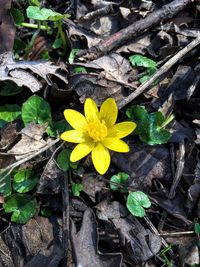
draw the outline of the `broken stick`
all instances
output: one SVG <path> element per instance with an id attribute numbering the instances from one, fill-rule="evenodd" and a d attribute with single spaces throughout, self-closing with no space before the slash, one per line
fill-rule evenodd
<path id="1" fill-rule="evenodd" d="M 184 9 L 186 5 L 193 1 L 191 0 L 175 0 L 170 3 L 164 6 L 160 9 L 155 11 L 150 14 L 145 18 L 137 21 L 129 26 L 117 32 L 105 39 L 101 41 L 96 45 L 87 50 L 82 50 L 77 53 L 76 59 L 83 60 L 81 59 L 88 60 L 93 60 L 110 51 L 120 46 L 125 44 L 127 41 L 132 39 L 136 36 L 143 33 L 161 22 L 167 21 L 169 19 L 175 16 L 179 12 Z"/>
<path id="2" fill-rule="evenodd" d="M 200 44 L 200 36 L 194 40 L 176 54 L 165 63 L 161 68 L 157 70 L 153 76 L 147 81 L 141 85 L 132 93 L 126 98 L 121 101 L 118 106 L 119 110 L 120 109 L 129 103 L 138 96 L 142 93 L 148 88 L 149 88 L 151 84 L 159 78 L 161 79 L 161 76 L 165 73 L 175 64 L 186 54 L 194 48 Z"/>

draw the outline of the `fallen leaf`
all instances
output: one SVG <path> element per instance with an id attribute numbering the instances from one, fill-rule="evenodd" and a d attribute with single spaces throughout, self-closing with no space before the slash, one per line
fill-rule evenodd
<path id="1" fill-rule="evenodd" d="M 75 256 L 76 266 L 85 266 L 100 267 L 121 266 L 122 262 L 122 257 L 121 253 L 98 253 L 98 245 L 97 224 L 94 215 L 91 209 L 87 208 L 85 212 L 84 212 L 82 224 L 80 230 L 77 232 L 75 224 L 72 221 L 72 229 L 71 236 L 73 252 Z"/>
<path id="2" fill-rule="evenodd" d="M 67 84 L 67 80 L 66 75 L 59 73 L 59 70 L 66 72 L 66 69 L 62 66 L 57 66 L 52 63 L 53 62 L 47 61 L 21 61 L 15 62 L 12 57 L 12 53 L 8 52 L 10 53 L 5 53 L 1 55 L 0 56 L 0 81 L 12 81 L 18 85 L 19 86 L 25 86 L 29 88 L 33 93 L 39 91 L 42 87 L 43 86 L 41 82 L 41 81 L 36 78 L 30 73 L 27 71 L 31 71 L 36 75 L 37 75 L 42 78 L 46 81 L 48 85 L 52 86 L 52 80 L 51 82 L 50 76 L 55 76 Z"/>

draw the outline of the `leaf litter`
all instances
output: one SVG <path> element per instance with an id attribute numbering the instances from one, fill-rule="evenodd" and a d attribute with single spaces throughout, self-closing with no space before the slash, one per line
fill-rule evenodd
<path id="1" fill-rule="evenodd" d="M 188 0 L 160 1 L 65 1 L 52 1 L 44 2 L 31 0 L 29 4 L 22 1 L 0 1 L 0 99 L 0 190 L 1 206 L 0 265 L 9 267 L 14 266 L 98 266 L 199 266 L 199 198 L 200 194 L 199 181 L 200 106 L 199 101 L 199 8 L 197 1 Z M 112 153 L 111 166 L 105 175 L 98 175 L 92 165 L 91 156 L 87 157 L 75 164 L 69 162 L 70 154 L 74 146 L 68 143 L 62 143 L 59 137 L 61 133 L 70 129 L 69 125 L 63 121 L 63 110 L 69 108 L 83 112 L 83 104 L 87 98 L 91 98 L 100 106 L 108 97 L 113 97 L 119 106 L 119 121 L 130 120 L 139 124 L 135 132 L 126 138 L 130 148 L 129 153 Z M 12 15 L 9 11 L 11 7 L 23 13 L 23 19 Z M 74 57 L 67 62 L 72 49 L 76 50 Z M 27 7 L 30 14 L 25 15 Z M 55 21 L 61 23 L 56 26 Z"/>

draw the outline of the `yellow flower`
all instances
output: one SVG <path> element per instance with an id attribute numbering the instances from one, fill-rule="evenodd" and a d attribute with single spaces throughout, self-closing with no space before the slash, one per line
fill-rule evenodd
<path id="1" fill-rule="evenodd" d="M 129 152 L 129 146 L 125 142 L 120 139 L 128 135 L 136 128 L 136 124 L 128 121 L 115 124 L 117 119 L 118 111 L 116 103 L 113 98 L 108 98 L 101 106 L 99 111 L 95 102 L 91 98 L 87 98 L 84 104 L 84 109 L 85 117 L 77 111 L 70 109 L 65 109 L 64 114 L 65 118 L 74 130 L 70 130 L 65 132 L 61 134 L 61 139 L 68 142 L 78 143 L 72 152 L 70 157 L 70 161 L 75 162 L 81 159 L 87 155 L 91 152 L 92 160 L 95 168 L 100 174 L 104 174 L 108 170 L 110 163 L 110 154 L 109 149 L 118 152 Z"/>

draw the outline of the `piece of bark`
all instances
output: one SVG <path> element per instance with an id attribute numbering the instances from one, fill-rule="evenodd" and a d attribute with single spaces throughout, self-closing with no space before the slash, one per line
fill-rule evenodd
<path id="1" fill-rule="evenodd" d="M 11 51 L 14 43 L 15 33 L 15 28 L 13 20 L 10 14 L 9 15 L 9 10 L 11 7 L 11 0 L 0 0 L 0 42 L 0 54 L 5 53 L 3 52 Z"/>
<path id="2" fill-rule="evenodd" d="M 175 0 L 170 3 L 164 6 L 160 9 L 155 11 L 150 14 L 145 18 L 135 22 L 126 28 L 119 31 L 115 33 L 109 37 L 101 41 L 96 45 L 87 50 L 82 50 L 78 52 L 76 58 L 79 59 L 85 58 L 83 59 L 91 60 L 95 59 L 108 52 L 124 44 L 129 40 L 148 30 L 156 25 L 161 22 L 166 21 L 175 16 L 179 12 L 185 8 L 192 0 Z"/>

